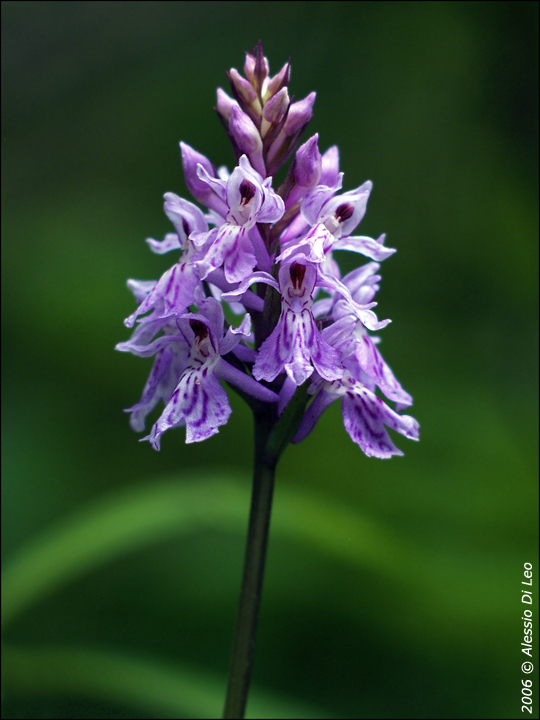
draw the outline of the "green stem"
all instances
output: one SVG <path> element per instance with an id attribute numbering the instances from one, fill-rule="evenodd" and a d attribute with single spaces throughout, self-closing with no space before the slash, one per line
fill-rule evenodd
<path id="1" fill-rule="evenodd" d="M 229 675 L 229 679 L 224 712 L 224 718 L 241 720 L 244 716 L 251 674 L 259 610 L 262 591 L 274 482 L 275 470 L 278 458 L 268 450 L 268 439 L 274 420 L 272 406 L 265 405 L 264 411 L 254 413 L 255 427 L 255 451 L 253 483 L 250 515 L 243 574 Z"/>

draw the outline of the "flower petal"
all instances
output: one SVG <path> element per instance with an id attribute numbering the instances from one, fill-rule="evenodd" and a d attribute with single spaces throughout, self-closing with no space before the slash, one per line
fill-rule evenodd
<path id="1" fill-rule="evenodd" d="M 161 416 L 153 428 L 149 439 L 154 449 L 159 450 L 160 446 L 160 436 L 169 429 L 186 424 L 186 443 L 199 442 L 218 432 L 218 428 L 227 422 L 231 412 L 226 392 L 225 392 L 212 372 L 205 374 L 205 368 L 195 369 L 189 368 L 183 375 L 176 389 Z"/>
<path id="2" fill-rule="evenodd" d="M 177 233 L 168 233 L 165 237 L 163 241 L 158 241 L 151 238 L 147 238 L 146 241 L 152 251 L 157 254 L 163 254 L 175 250 L 181 250 L 181 245 L 179 237 Z"/>
<path id="3" fill-rule="evenodd" d="M 413 401 L 412 398 L 401 386 L 373 342 L 372 338 L 366 334 L 357 341 L 355 349 L 355 355 L 360 367 L 379 387 L 387 398 L 396 402 L 405 407 L 411 405 Z"/>
<path id="4" fill-rule="evenodd" d="M 396 249 L 386 247 L 382 244 L 386 235 L 382 234 L 379 239 L 375 240 L 366 236 L 358 236 L 343 238 L 336 241 L 333 246 L 333 250 L 346 250 L 362 254 L 378 262 L 382 261 L 389 257 L 396 252 Z"/>
<path id="5" fill-rule="evenodd" d="M 389 458 L 393 455 L 404 455 L 394 444 L 385 429 L 386 425 L 409 438 L 418 441 L 419 433 L 419 426 L 416 420 L 409 416 L 401 416 L 394 412 L 379 398 L 366 388 L 356 386 L 353 390 L 347 391 L 342 400 L 342 409 L 345 428 L 353 441 L 357 443 L 368 457 Z"/>

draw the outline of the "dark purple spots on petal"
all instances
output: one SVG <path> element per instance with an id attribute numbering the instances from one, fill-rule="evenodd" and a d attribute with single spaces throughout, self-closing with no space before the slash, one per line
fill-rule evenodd
<path id="1" fill-rule="evenodd" d="M 347 220 L 353 215 L 354 209 L 352 205 L 348 203 L 344 203 L 337 208 L 335 212 L 335 218 L 339 223 L 343 223 Z"/>
<path id="2" fill-rule="evenodd" d="M 207 392 L 203 389 L 201 392 L 200 404 L 202 411 L 200 416 L 197 420 L 189 422 L 191 426 L 198 428 L 207 423 L 208 415 L 208 400 L 209 400 Z"/>
<path id="3" fill-rule="evenodd" d="M 200 386 L 196 383 L 198 378 L 196 378 L 194 383 L 192 383 L 191 390 L 191 395 L 190 399 L 188 393 L 188 399 L 190 402 L 188 406 L 184 410 L 184 414 L 186 417 L 192 413 L 194 408 L 197 403 L 199 399 L 199 390 Z"/>
<path id="4" fill-rule="evenodd" d="M 298 291 L 300 289 L 304 279 L 306 268 L 306 266 L 299 263 L 293 263 L 290 268 L 290 277 L 294 287 Z"/>
<path id="5" fill-rule="evenodd" d="M 202 322 L 198 320 L 189 320 L 191 328 L 195 334 L 197 340 L 200 341 L 208 336 L 208 329 L 206 325 Z"/>
<path id="6" fill-rule="evenodd" d="M 246 205 L 255 196 L 256 190 L 254 184 L 249 181 L 245 179 L 241 183 L 239 188 L 241 199 L 241 204 Z"/>

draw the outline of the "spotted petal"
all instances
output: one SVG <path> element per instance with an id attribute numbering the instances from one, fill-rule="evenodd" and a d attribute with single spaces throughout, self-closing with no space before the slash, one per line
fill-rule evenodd
<path id="1" fill-rule="evenodd" d="M 202 367 L 197 369 L 191 368 L 184 372 L 176 389 L 161 416 L 153 428 L 149 437 L 143 439 L 149 439 L 151 444 L 156 450 L 160 450 L 160 438 L 163 433 L 171 428 L 186 425 L 186 443 L 199 442 L 218 432 L 218 428 L 226 423 L 231 413 L 231 410 L 226 393 L 213 373 L 206 373 L 207 368 Z"/>

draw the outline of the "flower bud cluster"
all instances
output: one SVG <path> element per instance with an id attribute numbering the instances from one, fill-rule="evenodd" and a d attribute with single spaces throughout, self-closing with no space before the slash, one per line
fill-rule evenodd
<path id="1" fill-rule="evenodd" d="M 390 320 L 379 321 L 373 310 L 380 279 L 380 263 L 396 251 L 384 245 L 384 234 L 377 239 L 352 234 L 364 216 L 372 185 L 369 180 L 353 191 L 341 193 L 343 174 L 339 170 L 339 153 L 335 145 L 321 155 L 316 134 L 299 146 L 301 136 L 312 116 L 315 92 L 296 102 L 289 100 L 290 61 L 272 78 L 260 43 L 253 53 L 246 53 L 244 77 L 234 68 L 228 73 L 232 97 L 218 88 L 216 109 L 232 143 L 237 164 L 230 174 L 222 167 L 218 172 L 209 159 L 181 141 L 180 146 L 186 186 L 200 206 L 167 192 L 163 209 L 175 229 L 161 241 L 147 240 L 153 253 L 175 253 L 179 259 L 156 281 L 127 281 L 139 305 L 124 323 L 134 329 L 131 339 L 116 346 L 118 350 L 156 359 L 139 403 L 130 408 L 132 429 L 143 431 L 146 417 L 161 400 L 165 408 L 146 439 L 159 450 L 161 434 L 173 427 L 186 426 L 186 443 L 207 439 L 226 423 L 232 410 L 220 379 L 237 390 L 255 408 L 267 407 L 276 423 L 287 407 L 300 406 L 299 420 L 291 434 L 293 443 L 305 438 L 322 413 L 334 400 L 341 398 L 345 429 L 366 455 L 384 458 L 401 453 L 389 436 L 386 427 L 416 441 L 420 433 L 417 421 L 399 412 L 413 403 L 376 348 L 379 339 L 369 333 L 384 328 Z M 354 251 L 370 261 L 343 277 L 332 253 L 336 250 Z M 292 155 L 293 159 L 281 187 L 273 189 L 273 176 Z M 394 410 L 376 393 L 397 404 Z"/>

